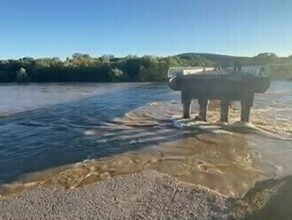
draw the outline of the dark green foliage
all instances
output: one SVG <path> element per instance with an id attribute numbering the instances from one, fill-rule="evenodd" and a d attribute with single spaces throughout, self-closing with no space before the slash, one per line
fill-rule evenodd
<path id="1" fill-rule="evenodd" d="M 21 67 L 17 72 L 16 79 L 17 82 L 21 83 L 28 82 L 29 80 L 28 74 L 27 73 L 25 69 L 26 68 Z"/>
<path id="2" fill-rule="evenodd" d="M 18 60 L 10 60 L 0 61 L 0 82 L 24 82 L 28 81 L 33 82 L 127 82 L 150 81 L 162 81 L 167 79 L 167 71 L 170 66 L 196 66 L 201 65 L 210 66 L 211 62 L 199 56 L 189 59 L 180 58 L 175 56 L 165 58 L 150 56 L 139 57 L 130 55 L 124 58 L 116 58 L 112 55 L 105 55 L 98 58 L 94 58 L 86 54 L 80 54 L 76 53 L 69 57 L 64 62 L 58 58 L 49 58 L 35 59 L 26 57 Z"/>
<path id="3" fill-rule="evenodd" d="M 7 71 L 3 70 L 0 70 L 0 82 L 11 82 L 12 81 L 10 77 L 10 75 Z"/>
<path id="4" fill-rule="evenodd" d="M 62 61 L 58 58 L 49 58 L 35 59 L 27 57 L 17 60 L 0 60 L 0 82 L 87 82 L 128 82 L 151 81 L 166 81 L 168 68 L 174 66 L 227 66 L 233 66 L 234 64 L 251 65 L 256 65 L 275 64 L 279 65 L 288 64 L 292 65 L 292 56 L 286 57 L 278 57 L 272 53 L 262 53 L 254 57 L 239 57 L 211 54 L 197 54 L 191 53 L 174 56 L 164 57 L 147 56 L 139 57 L 131 55 L 121 58 L 116 58 L 112 55 L 106 55 L 96 58 L 91 57 L 87 54 L 82 54 L 76 53 Z M 274 68 L 275 73 L 291 70 L 291 66 L 283 68 Z M 26 72 L 19 73 L 22 67 Z"/>
<path id="5" fill-rule="evenodd" d="M 123 71 L 117 68 L 114 68 L 109 71 L 109 76 L 111 80 L 115 82 L 116 81 L 121 81 L 123 79 L 124 75 Z"/>

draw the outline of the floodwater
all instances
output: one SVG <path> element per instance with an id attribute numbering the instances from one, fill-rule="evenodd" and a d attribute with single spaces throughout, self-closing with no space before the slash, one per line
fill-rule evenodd
<path id="1" fill-rule="evenodd" d="M 218 123 L 219 115 L 218 103 L 211 102 L 207 123 L 193 121 L 199 107 L 194 100 L 192 119 L 181 119 L 182 107 L 180 103 L 180 93 L 170 90 L 166 84 L 133 83 L 129 84 L 54 84 L 0 85 L 0 194 L 5 195 L 29 188 L 40 186 L 69 189 L 115 176 L 151 169 L 173 176 L 184 183 L 202 186 L 228 196 L 241 197 L 259 180 L 281 177 L 292 174 L 292 81 L 274 81 L 266 93 L 256 95 L 251 115 L 251 124 L 238 123 L 240 108 L 239 102 L 232 103 L 229 124 Z"/>

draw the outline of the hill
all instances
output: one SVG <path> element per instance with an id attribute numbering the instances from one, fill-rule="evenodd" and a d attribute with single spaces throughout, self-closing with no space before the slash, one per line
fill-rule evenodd
<path id="1" fill-rule="evenodd" d="M 220 65 L 223 66 L 233 66 L 234 63 L 240 61 L 238 60 L 243 60 L 250 59 L 247 57 L 241 57 L 225 55 L 218 54 L 202 53 L 182 53 L 184 54 L 180 54 L 176 55 L 180 58 L 185 59 L 192 59 L 190 58 L 199 56 L 204 58 L 210 61 L 214 64 Z"/>

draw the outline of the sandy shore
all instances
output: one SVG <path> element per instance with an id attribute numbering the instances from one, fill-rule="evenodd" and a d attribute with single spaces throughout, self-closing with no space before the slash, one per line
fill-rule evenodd
<path id="1" fill-rule="evenodd" d="M 76 188 L 71 190 L 54 191 L 49 188 L 41 188 L 25 191 L 19 194 L 0 199 L 0 219 L 66 219 L 232 219 L 242 217 L 246 217 L 247 212 L 252 214 L 249 218 L 258 218 L 264 215 L 259 210 L 269 205 L 272 197 L 276 197 L 278 190 L 285 185 L 283 182 L 266 182 L 257 187 L 248 194 L 246 198 L 239 200 L 229 198 L 199 187 L 194 187 L 177 182 L 174 178 L 159 173 L 155 171 L 144 171 L 144 172 L 122 176 L 115 177 L 80 188 Z M 290 217 L 290 213 L 285 214 Z"/>

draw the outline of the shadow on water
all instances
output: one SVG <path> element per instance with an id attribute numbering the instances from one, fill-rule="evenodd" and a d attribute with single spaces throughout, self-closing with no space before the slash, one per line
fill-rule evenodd
<path id="1" fill-rule="evenodd" d="M 0 184 L 11 182 L 21 177 L 22 175 L 64 165 L 82 161 L 86 159 L 109 156 L 149 146 L 176 138 L 174 130 L 166 130 L 162 132 L 162 126 L 170 126 L 166 123 L 153 126 L 139 126 L 135 127 L 119 125 L 113 119 L 124 116 L 127 112 L 151 102 L 169 100 L 177 98 L 168 88 L 166 85 L 156 84 L 150 84 L 146 85 L 141 85 L 135 88 L 124 89 L 111 92 L 64 104 L 59 104 L 45 108 L 17 114 L 0 119 L 0 131 L 1 135 L 0 148 Z M 143 135 L 143 141 L 137 137 Z M 93 129 L 94 135 L 89 134 Z"/>

